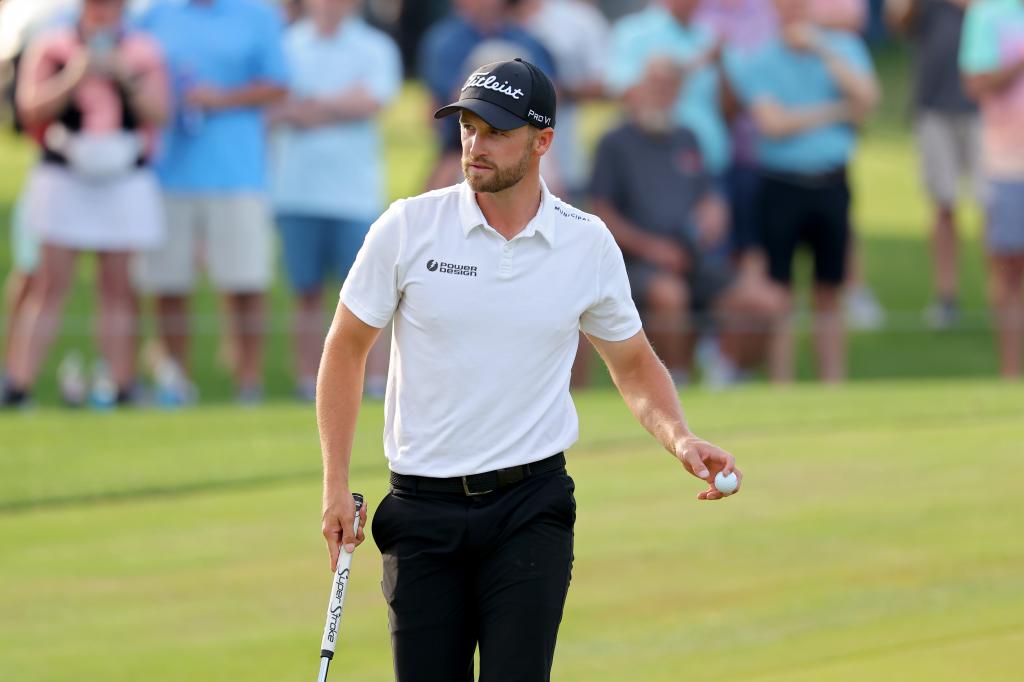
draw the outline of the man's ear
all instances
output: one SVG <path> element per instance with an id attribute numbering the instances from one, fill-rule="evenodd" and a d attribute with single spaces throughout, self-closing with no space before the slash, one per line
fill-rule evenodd
<path id="1" fill-rule="evenodd" d="M 552 144 L 554 132 L 552 128 L 546 128 L 536 132 L 534 135 L 533 146 L 534 151 L 538 156 L 542 156 L 549 151 Z"/>

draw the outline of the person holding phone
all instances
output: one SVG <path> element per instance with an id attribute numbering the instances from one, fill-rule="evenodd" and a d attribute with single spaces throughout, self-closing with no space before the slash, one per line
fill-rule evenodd
<path id="1" fill-rule="evenodd" d="M 98 257 L 98 323 L 100 348 L 116 382 L 118 403 L 131 403 L 135 381 L 134 346 L 137 308 L 129 274 L 129 259 L 134 252 L 158 247 L 165 236 L 158 183 L 149 167 L 158 130 L 168 113 L 167 79 L 160 51 L 151 38 L 128 28 L 124 21 L 125 0 L 85 0 L 77 22 L 42 33 L 30 44 L 20 67 L 16 104 L 27 129 L 40 145 L 41 157 L 27 182 L 24 213 L 28 228 L 40 237 L 42 248 L 37 282 L 13 331 L 2 401 L 5 406 L 26 403 L 40 367 L 58 329 L 62 304 L 73 281 L 74 263 L 79 252 L 95 252 Z"/>

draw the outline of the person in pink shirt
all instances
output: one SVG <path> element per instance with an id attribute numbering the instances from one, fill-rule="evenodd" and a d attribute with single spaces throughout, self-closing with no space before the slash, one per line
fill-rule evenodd
<path id="1" fill-rule="evenodd" d="M 778 19 L 772 0 L 702 0 L 695 16 L 695 22 L 709 29 L 732 50 L 747 51 L 758 47 L 778 33 Z"/>
<path id="2" fill-rule="evenodd" d="M 986 183 L 986 243 L 990 264 L 990 293 L 995 314 L 1001 373 L 1006 379 L 1019 379 L 1022 372 L 1022 347 L 1024 343 L 1024 3 L 1020 0 L 989 0 L 970 3 L 965 16 L 958 60 L 968 93 L 979 101 L 981 112 L 981 154 Z"/>
<path id="3" fill-rule="evenodd" d="M 164 234 L 159 187 L 147 164 L 155 148 L 159 126 L 166 118 L 169 106 L 168 83 L 161 53 L 151 38 L 127 28 L 123 21 L 125 0 L 85 0 L 77 23 L 47 31 L 31 42 L 20 68 L 16 102 L 26 127 L 41 147 L 41 158 L 29 177 L 25 199 L 26 222 L 43 244 L 38 279 L 14 330 L 11 366 L 7 367 L 3 404 L 24 404 L 59 326 L 61 308 L 72 283 L 77 253 L 88 250 L 98 254 L 98 331 L 100 348 L 117 387 L 117 402 L 131 402 L 135 380 L 134 347 L 137 308 L 129 274 L 129 259 L 134 252 L 159 246 Z"/>

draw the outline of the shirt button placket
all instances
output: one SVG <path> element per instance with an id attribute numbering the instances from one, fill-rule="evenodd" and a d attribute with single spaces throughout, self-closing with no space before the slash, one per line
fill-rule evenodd
<path id="1" fill-rule="evenodd" d="M 499 276 L 503 278 L 507 278 L 511 276 L 512 272 L 511 266 L 514 249 L 514 244 L 511 242 L 505 242 L 502 246 L 502 251 L 499 269 Z"/>

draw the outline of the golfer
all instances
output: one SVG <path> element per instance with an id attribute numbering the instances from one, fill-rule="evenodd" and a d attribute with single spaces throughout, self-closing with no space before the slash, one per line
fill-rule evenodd
<path id="1" fill-rule="evenodd" d="M 474 650 L 479 647 L 481 682 L 548 681 L 573 560 L 574 488 L 562 453 L 578 439 L 578 419 L 568 390 L 579 330 L 587 334 L 608 365 L 615 383 L 635 417 L 689 472 L 710 484 L 698 497 L 705 501 L 724 497 L 711 484 L 716 473 L 734 471 L 734 457 L 690 432 L 668 373 L 649 345 L 631 297 L 622 256 L 603 222 L 551 196 L 539 174 L 539 161 L 551 148 L 555 122 L 555 91 L 549 79 L 533 65 L 518 59 L 485 65 L 469 76 L 458 101 L 439 110 L 434 116 L 460 115 L 464 183 L 394 203 L 373 225 L 347 279 L 326 344 L 317 385 L 317 409 L 324 464 L 323 530 L 334 569 L 342 544 L 351 551 L 362 541 L 365 512 L 356 535 L 348 472 L 367 354 L 381 329 L 393 320 L 393 349 L 387 390 L 384 445 L 391 472 L 391 489 L 373 515 L 373 536 L 383 556 L 383 590 L 388 605 L 396 678 L 400 682 L 467 682 L 474 679 Z"/>

